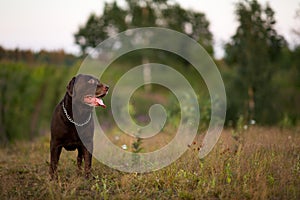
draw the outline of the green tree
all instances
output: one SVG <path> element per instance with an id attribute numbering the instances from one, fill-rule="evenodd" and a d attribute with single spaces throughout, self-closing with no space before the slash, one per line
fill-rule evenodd
<path id="1" fill-rule="evenodd" d="M 127 25 L 125 21 L 126 11 L 119 7 L 115 1 L 111 4 L 105 3 L 104 11 L 102 16 L 96 16 L 95 14 L 91 14 L 88 19 L 85 25 L 80 27 L 78 31 L 75 35 L 75 43 L 79 45 L 83 54 L 87 53 L 88 48 L 92 48 L 97 46 L 97 45 L 108 37 L 113 35 L 119 32 L 121 32 L 127 29 Z"/>
<path id="2" fill-rule="evenodd" d="M 276 31 L 274 27 L 276 22 L 274 18 L 274 12 L 268 4 L 263 8 L 256 0 L 244 0 L 236 4 L 236 14 L 238 18 L 239 25 L 234 36 L 232 37 L 230 42 L 226 44 L 225 49 L 226 54 L 225 59 L 228 65 L 233 66 L 236 72 L 233 81 L 232 91 L 229 91 L 233 98 L 239 98 L 229 104 L 229 109 L 233 109 L 235 115 L 239 114 L 238 111 L 242 109 L 246 119 L 255 119 L 263 123 L 271 123 L 274 119 L 272 115 L 272 93 L 273 93 L 271 81 L 273 73 L 276 71 L 276 65 L 275 63 L 279 57 L 282 47 L 286 44 L 284 39 Z"/>
<path id="3" fill-rule="evenodd" d="M 297 26 L 298 25 L 296 28 L 293 28 L 293 32 L 297 37 L 299 43 L 300 41 L 300 5 L 299 3 L 299 8 L 297 9 L 295 18 L 298 22 Z"/>
<path id="4" fill-rule="evenodd" d="M 205 47 L 209 53 L 213 54 L 212 41 L 212 35 L 209 29 L 209 23 L 204 14 L 199 12 L 182 9 L 179 4 L 172 4 L 167 0 L 126 0 L 126 7 L 120 7 L 116 1 L 112 3 L 105 3 L 103 14 L 100 16 L 96 16 L 95 14 L 91 14 L 85 25 L 81 26 L 75 36 L 75 41 L 81 48 L 83 54 L 87 53 L 90 48 L 94 48 L 101 42 L 110 36 L 130 28 L 147 27 L 163 27 L 168 28 L 187 34 Z"/>

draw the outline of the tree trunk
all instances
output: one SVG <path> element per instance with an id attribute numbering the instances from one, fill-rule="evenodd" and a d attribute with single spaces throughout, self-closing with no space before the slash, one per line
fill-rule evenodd
<path id="1" fill-rule="evenodd" d="M 253 119 L 254 119 L 255 105 L 254 94 L 254 90 L 252 86 L 251 86 L 249 87 L 248 88 L 248 111 L 247 120 L 249 121 Z"/>

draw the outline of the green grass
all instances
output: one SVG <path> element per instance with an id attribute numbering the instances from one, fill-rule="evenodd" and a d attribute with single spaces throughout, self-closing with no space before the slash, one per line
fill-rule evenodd
<path id="1" fill-rule="evenodd" d="M 0 148 L 0 199 L 296 199 L 300 199 L 300 130 L 282 130 L 275 128 L 252 127 L 246 131 L 239 132 L 238 137 L 232 137 L 232 130 L 224 130 L 217 145 L 209 155 L 202 160 L 198 159 L 197 150 L 200 144 L 202 136 L 200 135 L 181 158 L 169 166 L 157 171 L 143 174 L 125 173 L 112 169 L 94 160 L 93 165 L 93 179 L 85 180 L 82 176 L 78 176 L 76 172 L 76 153 L 63 151 L 58 171 L 59 177 L 58 181 L 49 181 L 48 169 L 49 165 L 49 137 L 44 137 L 32 142 L 19 142 L 4 148 Z M 140 145 L 146 148 L 147 142 Z M 120 140 L 126 141 L 122 137 Z"/>

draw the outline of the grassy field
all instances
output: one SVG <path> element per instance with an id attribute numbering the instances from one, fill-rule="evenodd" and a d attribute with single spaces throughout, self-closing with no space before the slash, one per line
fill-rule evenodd
<path id="1" fill-rule="evenodd" d="M 201 139 L 196 139 L 187 152 L 178 160 L 168 167 L 151 173 L 141 174 L 132 174 L 120 172 L 110 168 L 94 160 L 93 165 L 93 179 L 85 180 L 82 176 L 78 176 L 76 172 L 76 153 L 63 151 L 59 167 L 59 180 L 51 182 L 48 175 L 49 159 L 49 137 L 42 137 L 33 142 L 19 142 L 5 148 L 0 149 L 0 199 L 296 199 L 300 199 L 300 129 L 284 130 L 276 128 L 251 127 L 245 131 L 224 130 L 218 143 L 210 154 L 202 160 L 198 160 L 197 151 Z M 141 146 L 146 145 L 142 142 Z"/>

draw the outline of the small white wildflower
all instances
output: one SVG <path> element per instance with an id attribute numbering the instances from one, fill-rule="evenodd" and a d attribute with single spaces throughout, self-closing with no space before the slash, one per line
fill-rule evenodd
<path id="1" fill-rule="evenodd" d="M 253 119 L 250 120 L 250 125 L 255 125 L 256 123 L 257 122 Z"/>
<path id="2" fill-rule="evenodd" d="M 120 147 L 124 150 L 127 150 L 127 146 L 128 145 L 124 144 Z"/>

